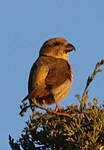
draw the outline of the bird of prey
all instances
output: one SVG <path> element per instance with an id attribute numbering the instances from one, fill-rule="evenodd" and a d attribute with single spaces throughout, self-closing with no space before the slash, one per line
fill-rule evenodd
<path id="1" fill-rule="evenodd" d="M 42 46 L 39 53 L 39 57 L 37 59 L 34 63 L 31 69 L 29 77 L 28 86 L 28 94 L 23 100 L 24 102 L 27 98 L 28 99 L 33 103 L 36 101 L 38 103 L 42 105 L 43 104 L 56 104 L 56 110 L 57 112 L 60 108 L 60 107 L 57 102 L 63 100 L 68 93 L 69 93 L 73 78 L 73 71 L 71 66 L 68 60 L 69 53 L 74 50 L 75 50 L 75 47 L 66 40 L 62 38 L 58 37 L 55 38 L 53 38 L 46 41 Z"/>

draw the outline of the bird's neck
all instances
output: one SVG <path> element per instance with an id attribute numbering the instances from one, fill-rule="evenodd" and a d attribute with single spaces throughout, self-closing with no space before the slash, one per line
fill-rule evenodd
<path id="1" fill-rule="evenodd" d="M 46 57 L 50 57 L 60 59 L 64 59 L 62 60 L 68 61 L 68 54 L 67 56 L 65 55 L 61 56 L 63 55 L 40 55 Z"/>

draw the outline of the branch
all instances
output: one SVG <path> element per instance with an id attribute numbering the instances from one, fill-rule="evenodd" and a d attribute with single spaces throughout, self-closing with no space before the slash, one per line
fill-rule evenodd
<path id="1" fill-rule="evenodd" d="M 82 97 L 79 95 L 75 95 L 79 101 L 80 103 L 80 111 L 83 112 L 86 107 L 86 103 L 89 97 L 88 94 L 88 88 L 91 83 L 95 77 L 97 73 L 101 72 L 103 70 L 99 68 L 101 65 L 104 65 L 104 59 L 101 60 L 101 61 L 97 63 L 93 72 L 91 75 L 92 76 L 89 76 L 87 81 L 86 86 L 82 95 Z"/>
<path id="2" fill-rule="evenodd" d="M 93 80 L 97 73 L 101 72 L 103 70 L 99 68 L 101 65 L 104 65 L 104 59 L 101 60 L 101 61 L 97 63 L 93 72 L 91 75 L 92 76 L 89 76 L 87 81 L 86 86 L 82 95 L 82 97 L 84 97 L 88 91 L 88 88 L 90 84 Z"/>
<path id="3" fill-rule="evenodd" d="M 52 110 L 50 109 L 45 106 L 40 105 L 40 104 L 35 101 L 34 105 L 39 108 L 46 111 L 46 112 L 57 115 L 65 117 L 71 117 L 72 115 L 68 113 L 56 112 L 58 111 Z"/>

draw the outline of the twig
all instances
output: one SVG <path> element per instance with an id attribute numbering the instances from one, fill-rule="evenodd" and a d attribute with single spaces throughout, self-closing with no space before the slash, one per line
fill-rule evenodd
<path id="1" fill-rule="evenodd" d="M 88 90 L 88 88 L 90 84 L 93 80 L 95 76 L 97 73 L 102 71 L 103 70 L 98 68 L 102 65 L 104 65 L 104 59 L 101 60 L 101 61 L 97 63 L 93 72 L 90 77 L 89 76 L 86 84 L 86 86 L 82 95 L 83 98 L 86 94 Z"/>
<path id="2" fill-rule="evenodd" d="M 93 72 L 91 75 L 92 76 L 89 76 L 87 81 L 86 86 L 82 95 L 82 99 L 79 95 L 76 95 L 76 96 L 80 102 L 80 109 L 82 113 L 84 111 L 86 107 L 86 103 L 89 97 L 88 96 L 88 88 L 90 84 L 93 80 L 95 76 L 97 73 L 102 71 L 102 69 L 98 68 L 102 65 L 104 65 L 104 59 L 101 60 L 101 61 L 97 63 Z"/>
<path id="3" fill-rule="evenodd" d="M 29 107 L 37 107 L 43 110 L 44 110 L 49 113 L 61 116 L 67 117 L 71 117 L 73 115 L 66 113 L 58 112 L 54 110 L 52 110 L 43 105 L 43 106 L 38 103 L 35 101 L 34 102 L 34 103 L 30 105 L 26 106 L 28 105 L 23 103 L 23 106 L 19 106 L 21 107 L 21 112 L 19 114 L 22 116 L 24 116 L 24 114 L 27 110 Z"/>
<path id="4" fill-rule="evenodd" d="M 49 109 L 45 106 L 40 105 L 39 103 L 35 102 L 34 105 L 39 108 L 48 112 L 49 113 L 61 116 L 67 117 L 71 117 L 73 115 L 66 113 L 58 112 L 54 110 Z"/>
<path id="5" fill-rule="evenodd" d="M 19 114 L 22 116 L 24 116 L 24 114 L 27 110 L 30 106 L 31 108 L 31 105 L 28 105 L 27 107 L 27 103 L 25 104 L 22 105 L 24 106 L 20 106 L 21 110 L 21 112 Z"/>

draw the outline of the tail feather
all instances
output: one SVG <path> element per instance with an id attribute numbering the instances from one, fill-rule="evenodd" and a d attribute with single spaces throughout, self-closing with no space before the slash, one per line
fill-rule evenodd
<path id="1" fill-rule="evenodd" d="M 23 102 L 27 100 L 27 99 L 31 99 L 35 97 L 35 90 L 32 91 L 32 92 L 25 97 L 22 101 Z"/>
<path id="2" fill-rule="evenodd" d="M 26 101 L 28 98 L 29 100 L 29 93 L 22 101 L 22 103 Z"/>

